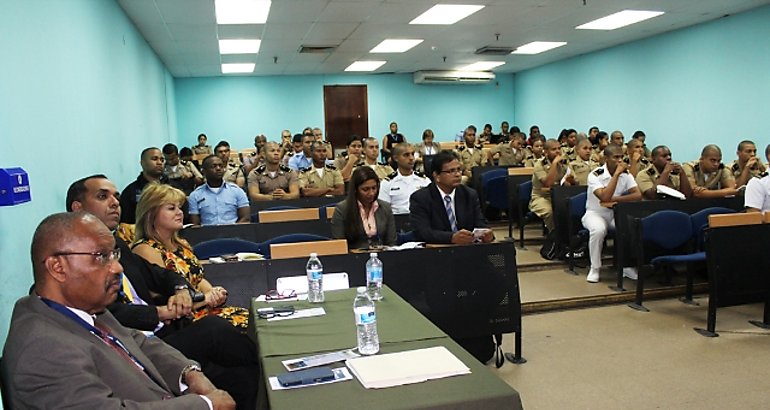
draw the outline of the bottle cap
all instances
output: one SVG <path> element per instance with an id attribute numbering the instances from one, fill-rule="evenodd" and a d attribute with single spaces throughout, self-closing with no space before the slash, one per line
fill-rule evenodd
<path id="1" fill-rule="evenodd" d="M 370 257 L 377 257 L 378 255 L 378 253 L 376 252 L 371 252 L 370 255 Z"/>
<path id="2" fill-rule="evenodd" d="M 313 258 L 317 257 L 317 253 L 313 252 L 314 253 L 310 253 L 310 257 Z"/>
<path id="3" fill-rule="evenodd" d="M 367 288 L 362 286 L 361 287 L 357 287 L 357 292 L 358 294 L 365 293 L 367 292 Z"/>

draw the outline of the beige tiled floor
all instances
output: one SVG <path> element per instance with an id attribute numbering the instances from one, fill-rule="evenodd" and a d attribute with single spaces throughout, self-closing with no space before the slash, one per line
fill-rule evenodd
<path id="1" fill-rule="evenodd" d="M 526 409 L 651 409 L 670 408 L 685 409 L 768 408 L 770 404 L 767 392 L 770 388 L 770 332 L 747 324 L 748 319 L 761 319 L 762 305 L 753 305 L 719 309 L 717 329 L 721 337 L 707 338 L 696 333 L 692 327 L 705 327 L 707 299 L 703 298 L 700 306 L 686 306 L 673 299 L 647 302 L 650 313 L 642 313 L 620 305 L 525 316 L 523 320 L 523 356 L 529 361 L 522 365 L 507 363 L 500 369 L 488 366 L 521 394 Z M 506 351 L 513 351 L 513 335 L 505 335 L 504 346 Z"/>

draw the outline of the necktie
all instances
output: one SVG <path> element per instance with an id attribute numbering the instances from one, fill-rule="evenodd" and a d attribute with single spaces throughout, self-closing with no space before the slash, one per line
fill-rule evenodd
<path id="1" fill-rule="evenodd" d="M 457 232 L 458 230 L 456 219 L 454 213 L 452 209 L 452 199 L 450 195 L 446 195 L 444 198 L 446 211 L 452 232 Z"/>
<path id="2" fill-rule="evenodd" d="M 143 364 L 132 354 L 128 350 L 119 339 L 112 334 L 109 328 L 105 325 L 94 320 L 94 327 L 99 331 L 96 335 L 115 351 L 126 361 L 156 384 L 165 390 L 164 386 L 150 374 Z"/>

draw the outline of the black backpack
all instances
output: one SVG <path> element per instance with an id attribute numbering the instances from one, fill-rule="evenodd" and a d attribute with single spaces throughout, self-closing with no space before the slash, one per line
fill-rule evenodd
<path id="1" fill-rule="evenodd" d="M 561 254 L 560 246 L 556 230 L 553 230 L 548 233 L 540 250 L 540 253 L 543 258 L 548 260 L 552 260 Z"/>

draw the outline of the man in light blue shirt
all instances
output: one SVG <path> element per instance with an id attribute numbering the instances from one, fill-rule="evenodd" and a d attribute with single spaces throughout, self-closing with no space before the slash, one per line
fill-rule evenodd
<path id="1" fill-rule="evenodd" d="M 296 172 L 304 170 L 311 167 L 313 163 L 312 159 L 311 150 L 312 143 L 315 141 L 311 130 L 308 132 L 304 133 L 302 137 L 303 151 L 295 154 L 289 159 L 288 166 Z"/>
<path id="2" fill-rule="evenodd" d="M 195 189 L 188 198 L 191 222 L 196 225 L 215 225 L 239 223 L 250 223 L 250 210 L 248 198 L 243 190 L 235 184 L 223 181 L 223 176 L 225 171 L 224 164 L 219 157 L 212 155 L 204 159 L 202 166 L 203 173 L 207 182 Z"/>

